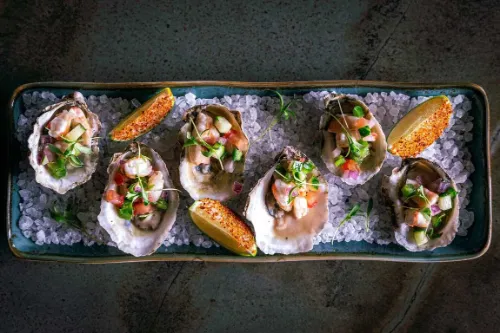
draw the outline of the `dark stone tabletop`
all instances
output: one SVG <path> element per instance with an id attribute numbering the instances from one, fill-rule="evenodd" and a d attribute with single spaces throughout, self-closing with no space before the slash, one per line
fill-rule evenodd
<path id="1" fill-rule="evenodd" d="M 496 171 L 500 164 L 496 151 L 500 120 L 497 110 L 500 105 L 500 3 L 496 1 L 432 1 L 382 0 L 360 1 L 152 1 L 42 0 L 36 1 L 0 0 L 0 101 L 5 113 L 8 98 L 19 84 L 35 81 L 103 81 L 224 80 L 267 81 L 355 79 L 428 82 L 451 81 L 473 82 L 485 87 L 491 104 L 494 191 L 500 179 Z M 107 265 L 80 265 L 28 262 L 15 259 L 7 247 L 5 231 L 1 231 L 0 262 L 0 332 L 496 332 L 500 331 L 500 266 L 497 238 L 500 200 L 493 196 L 493 241 L 489 251 L 478 260 L 444 264 L 425 264 L 343 261 L 263 264 L 171 263 L 150 263 Z M 9 133 L 4 126 L 1 132 L 4 142 Z"/>

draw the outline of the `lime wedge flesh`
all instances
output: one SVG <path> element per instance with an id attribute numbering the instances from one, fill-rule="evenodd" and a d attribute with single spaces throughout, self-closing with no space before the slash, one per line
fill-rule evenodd
<path id="1" fill-rule="evenodd" d="M 446 96 L 442 95 L 431 98 L 418 105 L 407 113 L 395 126 L 390 133 L 387 139 L 389 153 L 405 158 L 416 156 L 438 139 L 447 127 L 453 111 L 451 103 Z"/>
<path id="2" fill-rule="evenodd" d="M 190 216 L 199 229 L 222 246 L 230 251 L 242 256 L 256 256 L 257 250 L 254 236 L 250 228 L 236 215 L 228 208 L 224 206 L 218 201 L 210 199 L 201 199 L 192 204 L 189 211 Z"/>

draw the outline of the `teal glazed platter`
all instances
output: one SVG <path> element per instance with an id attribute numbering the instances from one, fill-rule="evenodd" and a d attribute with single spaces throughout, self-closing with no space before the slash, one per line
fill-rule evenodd
<path id="1" fill-rule="evenodd" d="M 409 83 L 370 81 L 335 81 L 281 82 L 179 81 L 173 82 L 107 83 L 49 82 L 24 84 L 15 90 L 9 104 L 10 128 L 9 157 L 10 169 L 8 174 L 7 229 L 9 247 L 15 256 L 23 259 L 81 263 L 110 263 L 152 261 L 206 261 L 229 262 L 263 262 L 325 260 L 369 260 L 411 262 L 445 262 L 479 258 L 489 249 L 492 233 L 490 143 L 490 110 L 486 94 L 480 86 L 468 83 Z M 463 94 L 472 102 L 471 114 L 474 118 L 473 140 L 467 143 L 475 169 L 470 178 L 473 183 L 472 191 L 467 209 L 474 213 L 474 222 L 468 230 L 467 236 L 456 237 L 450 245 L 430 251 L 411 252 L 396 244 L 382 245 L 360 241 L 324 243 L 315 246 L 311 252 L 292 255 L 266 255 L 260 252 L 254 257 L 239 257 L 220 247 L 203 248 L 192 245 L 160 247 L 153 255 L 137 258 L 122 252 L 116 248 L 102 245 L 84 246 L 81 242 L 73 245 L 37 245 L 31 239 L 24 237 L 18 224 L 21 214 L 19 206 L 21 199 L 17 182 L 21 155 L 14 135 L 18 129 L 18 119 L 24 111 L 22 94 L 37 91 L 47 91 L 61 97 L 77 90 L 85 96 L 105 94 L 109 97 L 134 98 L 143 103 L 163 87 L 170 87 L 175 97 L 191 92 L 199 98 L 211 98 L 237 94 L 242 95 L 250 94 L 261 96 L 273 95 L 270 89 L 277 90 L 284 95 L 302 95 L 311 91 L 334 90 L 339 93 L 356 94 L 364 96 L 368 93 L 393 91 L 414 97 L 419 96 L 452 95 Z"/>

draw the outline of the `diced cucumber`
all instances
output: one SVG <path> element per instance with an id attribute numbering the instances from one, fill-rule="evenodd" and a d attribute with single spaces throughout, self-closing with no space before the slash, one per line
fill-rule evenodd
<path id="1" fill-rule="evenodd" d="M 213 146 L 214 148 L 214 149 L 212 153 L 212 156 L 218 159 L 221 159 L 225 152 L 225 148 L 224 145 L 220 144 L 221 143 L 217 143 Z"/>
<path id="2" fill-rule="evenodd" d="M 428 242 L 428 238 L 427 238 L 425 229 L 414 229 L 413 234 L 415 241 L 418 246 L 420 246 Z"/>
<path id="3" fill-rule="evenodd" d="M 224 134 L 230 131 L 232 127 L 231 123 L 226 119 L 224 117 L 218 116 L 217 116 L 214 123 L 215 126 L 220 133 Z"/>
<path id="4" fill-rule="evenodd" d="M 451 195 L 446 195 L 448 196 L 439 197 L 438 205 L 441 210 L 444 211 L 451 209 L 453 206 Z"/>
<path id="5" fill-rule="evenodd" d="M 336 167 L 339 167 L 346 163 L 346 162 L 345 158 L 341 155 L 339 156 L 335 159 L 334 163 Z"/>
<path id="6" fill-rule="evenodd" d="M 80 152 L 84 154 L 91 154 L 92 152 L 91 148 L 84 146 L 79 143 L 76 143 L 75 146 L 76 149 Z"/>
<path id="7" fill-rule="evenodd" d="M 235 162 L 241 161 L 242 157 L 243 157 L 243 155 L 242 151 L 241 151 L 236 148 L 234 148 L 232 156 L 233 161 L 237 161 Z"/>
<path id="8" fill-rule="evenodd" d="M 86 130 L 86 129 L 83 125 L 79 124 L 76 126 L 67 134 L 66 139 L 70 141 L 76 141 L 83 135 Z"/>
<path id="9" fill-rule="evenodd" d="M 362 107 L 360 106 L 355 106 L 353 109 L 353 115 L 356 117 L 364 117 L 364 112 Z"/>
<path id="10" fill-rule="evenodd" d="M 451 198 L 455 198 L 456 194 L 457 196 L 457 192 L 454 188 L 450 187 L 447 190 L 439 195 L 442 197 L 447 196 L 451 196 Z"/>
<path id="11" fill-rule="evenodd" d="M 358 131 L 362 137 L 365 137 L 370 135 L 371 133 L 371 131 L 369 127 L 367 126 L 366 126 L 359 128 Z"/>
<path id="12" fill-rule="evenodd" d="M 401 189 L 402 194 L 404 198 L 408 198 L 414 194 L 416 190 L 414 186 L 415 185 L 409 184 L 405 184 Z"/>

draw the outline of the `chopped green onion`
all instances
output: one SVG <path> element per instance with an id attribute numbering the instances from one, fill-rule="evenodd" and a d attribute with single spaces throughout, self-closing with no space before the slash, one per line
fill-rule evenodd
<path id="1" fill-rule="evenodd" d="M 311 172 L 314 168 L 315 167 L 313 163 L 309 161 L 305 162 L 304 162 L 302 166 L 303 171 L 307 173 Z"/>
<path id="2" fill-rule="evenodd" d="M 339 156 L 335 159 L 334 163 L 336 167 L 339 167 L 346 163 L 346 161 L 344 157 L 344 156 L 341 155 Z"/>
<path id="3" fill-rule="evenodd" d="M 431 221 L 432 227 L 436 229 L 440 227 L 443 221 L 443 217 L 447 214 L 443 213 L 432 217 Z"/>
<path id="4" fill-rule="evenodd" d="M 430 208 L 427 207 L 423 209 L 420 212 L 423 216 L 427 219 L 431 218 L 431 212 Z"/>
<path id="5" fill-rule="evenodd" d="M 445 191 L 438 196 L 442 197 L 450 195 L 452 199 L 456 197 L 457 193 L 457 192 L 454 188 L 450 187 Z"/>
<path id="6" fill-rule="evenodd" d="M 406 184 L 401 188 L 401 192 L 402 192 L 404 198 L 408 198 L 412 196 L 416 191 L 415 186 L 411 184 Z"/>
<path id="7" fill-rule="evenodd" d="M 63 152 L 56 146 L 52 144 L 48 144 L 48 149 L 52 152 L 59 155 L 63 155 Z"/>
<path id="8" fill-rule="evenodd" d="M 293 172 L 293 176 L 297 181 L 301 182 L 305 180 L 306 179 L 306 175 L 303 173 L 299 171 L 295 171 Z"/>
<path id="9" fill-rule="evenodd" d="M 316 177 L 312 177 L 310 183 L 311 181 L 312 187 L 316 190 L 320 189 L 319 188 L 320 182 L 318 178 Z"/>
<path id="10" fill-rule="evenodd" d="M 362 137 L 365 137 L 371 134 L 371 131 L 369 126 L 366 126 L 359 128 L 358 131 Z"/>
<path id="11" fill-rule="evenodd" d="M 302 169 L 303 164 L 302 163 L 298 161 L 294 161 L 292 164 L 292 170 L 300 172 Z"/>
<path id="12" fill-rule="evenodd" d="M 166 210 L 168 208 L 168 204 L 165 199 L 160 198 L 155 204 L 157 208 L 164 210 Z"/>
<path id="13" fill-rule="evenodd" d="M 356 117 L 364 117 L 364 112 L 362 107 L 360 106 L 355 106 L 353 109 L 353 115 Z"/>
<path id="14" fill-rule="evenodd" d="M 243 157 L 243 153 L 239 150 L 236 148 L 234 148 L 232 156 L 233 161 L 237 162 L 240 161 L 241 161 L 242 157 Z"/>
<path id="15" fill-rule="evenodd" d="M 58 179 L 60 179 L 66 176 L 67 172 L 66 165 L 66 161 L 64 158 L 60 157 L 55 162 L 51 162 L 46 165 L 49 171 L 52 176 Z"/>

